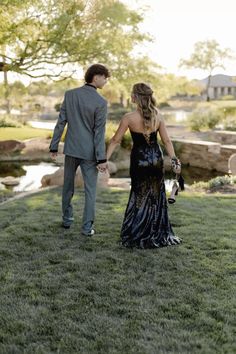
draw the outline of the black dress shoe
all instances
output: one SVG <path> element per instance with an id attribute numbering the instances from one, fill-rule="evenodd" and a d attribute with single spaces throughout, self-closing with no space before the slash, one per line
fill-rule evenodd
<path id="1" fill-rule="evenodd" d="M 61 226 L 62 228 L 66 229 L 70 229 L 70 225 L 66 225 L 62 223 Z"/>

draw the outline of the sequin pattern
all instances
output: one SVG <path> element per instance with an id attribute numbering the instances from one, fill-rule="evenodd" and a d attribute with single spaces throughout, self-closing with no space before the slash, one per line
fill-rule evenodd
<path id="1" fill-rule="evenodd" d="M 127 247 L 150 248 L 161 247 L 170 245 L 179 244 L 182 240 L 175 235 L 169 220 L 167 206 L 164 178 L 164 169 L 163 154 L 157 140 L 157 132 L 152 132 L 149 136 L 149 140 L 144 134 L 131 131 L 133 142 L 133 147 L 131 153 L 130 169 L 131 183 L 131 189 L 127 206 L 125 213 L 121 231 L 121 241 L 123 245 Z"/>

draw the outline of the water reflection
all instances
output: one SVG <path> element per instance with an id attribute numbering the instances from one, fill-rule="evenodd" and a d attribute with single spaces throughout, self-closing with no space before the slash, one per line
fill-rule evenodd
<path id="1" fill-rule="evenodd" d="M 207 170 L 202 168 L 196 167 L 186 166 L 182 166 L 182 174 L 184 178 L 186 186 L 187 185 L 192 185 L 194 182 L 205 181 L 205 182 L 215 177 L 219 176 L 223 176 L 226 174 L 225 173 L 217 171 Z M 167 190 L 167 191 L 171 190 L 172 186 L 172 181 L 174 177 L 174 174 L 170 171 L 165 171 L 165 182 Z M 129 170 L 121 170 L 123 171 L 119 171 L 113 176 L 116 178 L 125 178 L 129 177 Z"/>
<path id="2" fill-rule="evenodd" d="M 59 167 L 54 164 L 50 163 L 43 162 L 32 165 L 26 165 L 28 164 L 21 165 L 21 171 L 24 171 L 23 176 L 21 173 L 20 182 L 17 186 L 11 187 L 5 187 L 17 192 L 28 191 L 40 188 L 41 186 L 41 180 L 44 175 L 54 173 Z M 16 164 L 2 163 L 0 165 L 1 170 L 0 177 L 6 177 L 6 171 L 8 171 L 7 175 L 10 176 L 18 177 L 20 176 L 13 172 L 16 170 L 13 168 L 10 172 L 9 167 L 10 165 L 14 165 Z M 6 168 L 4 165 L 8 165 L 8 170 Z M 2 171 L 4 171 L 3 175 Z"/>
<path id="3" fill-rule="evenodd" d="M 13 162 L 14 163 L 2 162 L 0 164 L 0 177 L 3 178 L 9 176 L 20 177 L 20 181 L 19 185 L 12 187 L 4 187 L 2 184 L 1 187 L 10 189 L 17 192 L 28 191 L 40 188 L 41 186 L 41 180 L 44 175 L 53 173 L 60 167 L 53 163 L 48 163 L 44 162 L 32 164 L 25 164 Z M 202 169 L 197 167 L 183 166 L 182 169 L 182 174 L 185 180 L 186 185 L 190 185 L 195 182 L 202 181 L 207 181 L 212 178 L 224 175 L 224 173 Z M 167 191 L 170 191 L 172 187 L 172 182 L 174 175 L 170 172 L 166 171 L 165 176 L 165 182 Z M 125 170 L 119 171 L 114 175 L 110 177 L 116 178 L 129 178 L 129 169 Z"/>
<path id="4" fill-rule="evenodd" d="M 0 177 L 8 177 L 6 176 L 20 177 L 26 174 L 26 172 L 23 167 L 22 164 L 23 163 L 15 162 L 4 162 L 0 163 Z"/>

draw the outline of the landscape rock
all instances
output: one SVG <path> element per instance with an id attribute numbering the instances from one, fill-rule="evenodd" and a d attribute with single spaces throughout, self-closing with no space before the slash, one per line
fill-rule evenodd
<path id="1" fill-rule="evenodd" d="M 108 170 L 111 175 L 116 173 L 118 169 L 117 168 L 116 163 L 112 162 L 113 161 L 108 161 Z"/>
<path id="2" fill-rule="evenodd" d="M 12 153 L 19 152 L 24 148 L 25 148 L 25 143 L 22 142 L 17 140 L 2 140 L 4 141 L 0 141 L 0 154 L 7 154 L 7 155 Z"/>
<path id="3" fill-rule="evenodd" d="M 8 177 L 3 178 L 1 181 L 2 184 L 6 186 L 15 186 L 19 184 L 20 182 L 19 183 L 19 178 L 17 178 L 10 176 L 6 176 Z"/>
<path id="4" fill-rule="evenodd" d="M 42 187 L 52 186 L 54 185 L 58 186 L 62 186 L 64 181 L 64 167 L 60 167 L 57 171 L 52 174 L 49 174 L 42 177 L 41 181 Z M 105 188 L 108 186 L 108 183 L 110 175 L 108 171 L 105 172 L 107 173 L 98 173 L 98 187 Z M 75 178 L 75 187 L 82 187 L 85 185 L 84 184 L 80 167 L 78 167 Z"/>

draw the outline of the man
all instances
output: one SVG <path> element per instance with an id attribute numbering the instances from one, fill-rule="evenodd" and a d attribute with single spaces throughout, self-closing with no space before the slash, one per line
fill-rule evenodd
<path id="1" fill-rule="evenodd" d="M 104 65 L 98 64 L 94 64 L 88 68 L 85 74 L 85 84 L 81 87 L 67 91 L 64 98 L 57 123 L 55 127 L 50 147 L 51 156 L 53 160 L 57 157 L 58 145 L 66 124 L 67 128 L 63 153 L 65 154 L 64 175 L 64 182 L 62 196 L 62 227 L 69 229 L 73 221 L 73 210 L 71 202 L 74 192 L 74 181 L 77 168 L 80 166 L 84 181 L 85 195 L 85 201 L 82 228 L 82 234 L 88 236 L 92 236 L 95 232 L 92 227 L 94 222 L 97 178 L 98 171 L 103 172 L 107 169 L 107 165 L 105 147 L 105 128 L 107 112 L 107 101 L 97 92 L 97 88 L 102 89 L 110 75 L 109 71 Z"/>

